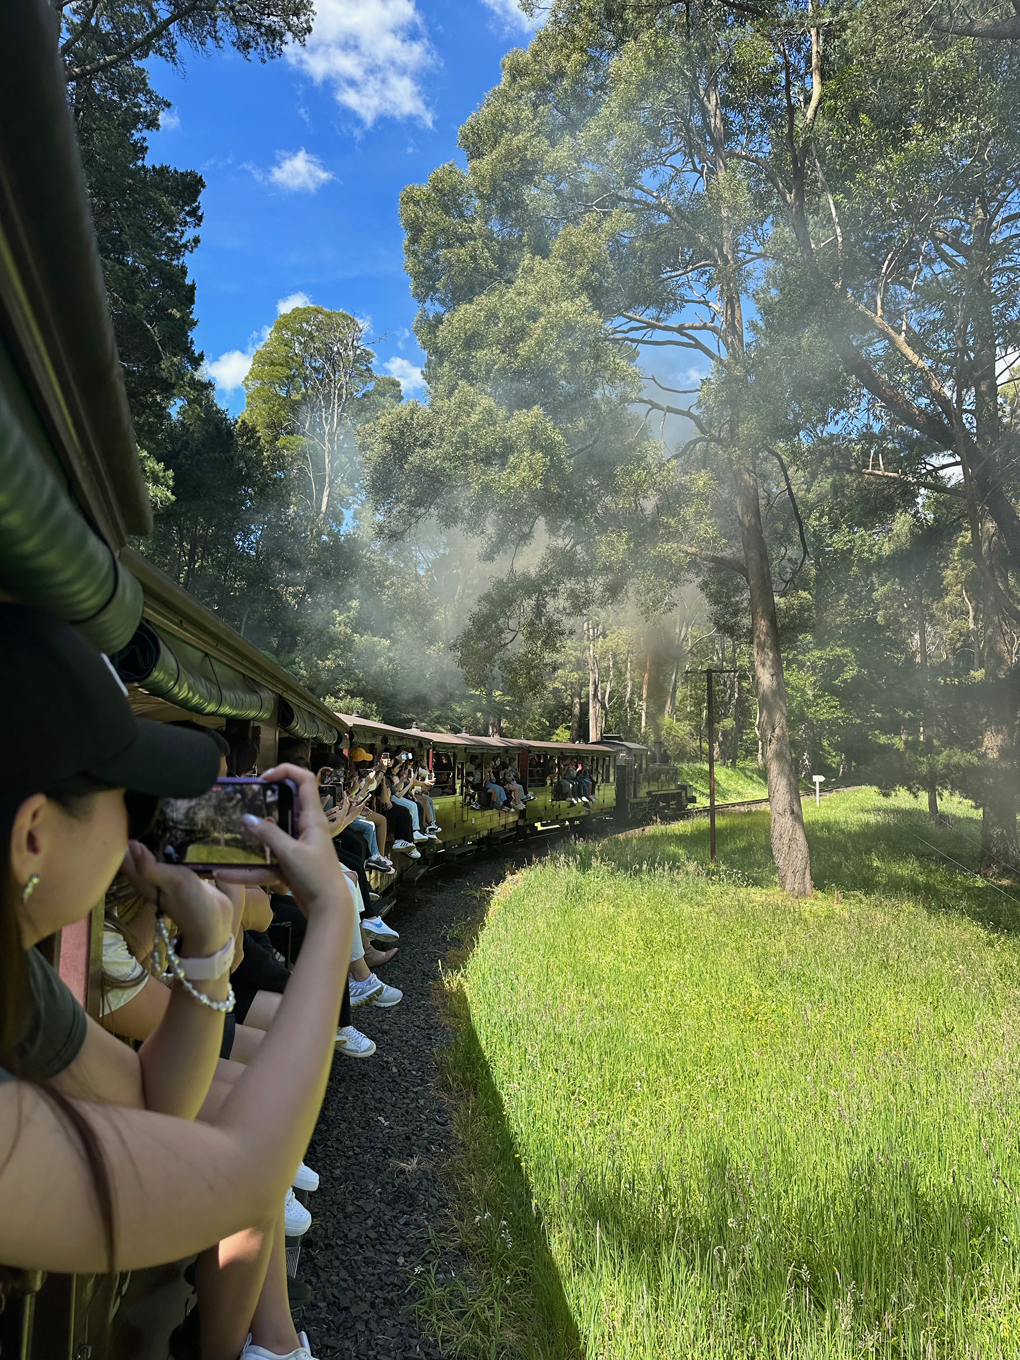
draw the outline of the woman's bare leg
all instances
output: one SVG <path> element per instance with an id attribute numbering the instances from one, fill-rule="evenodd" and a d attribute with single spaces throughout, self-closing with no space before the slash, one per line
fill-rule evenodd
<path id="1" fill-rule="evenodd" d="M 277 1224 L 263 1229 L 254 1228 L 237 1233 L 204 1252 L 198 1258 L 196 1266 L 196 1285 L 199 1307 L 202 1360 L 237 1360 L 247 1339 L 265 1282 L 278 1235 L 283 1246 L 283 1212 Z M 284 1354 L 298 1346 L 296 1335 L 290 1321 L 290 1342 L 281 1349 Z"/>
<path id="2" fill-rule="evenodd" d="M 299 1343 L 289 1309 L 284 1236 L 283 1213 L 270 1230 L 252 1229 L 232 1236 L 198 1256 L 196 1275 L 203 1360 L 237 1360 L 250 1330 L 257 1345 L 284 1355 L 296 1349 Z M 231 1072 L 226 1080 L 215 1077 L 198 1119 L 212 1119 L 232 1089 Z M 238 1068 L 238 1064 L 230 1062 L 224 1068 Z"/>
<path id="3" fill-rule="evenodd" d="M 268 1024 L 263 1028 L 246 1024 L 236 1026 L 230 1061 L 232 1066 L 244 1065 L 252 1060 L 258 1051 L 264 1037 Z M 273 993 L 269 994 L 260 993 L 259 995 L 271 995 L 278 998 L 278 994 Z"/>
<path id="4" fill-rule="evenodd" d="M 299 1342 L 291 1315 L 288 1294 L 284 1233 L 284 1222 L 282 1216 L 277 1224 L 267 1274 L 251 1322 L 251 1331 L 253 1342 L 272 1352 L 285 1355 L 298 1348 Z"/>
<path id="5" fill-rule="evenodd" d="M 250 1027 L 264 1031 L 269 1029 L 282 999 L 282 993 L 259 990 L 246 1015 L 243 1027 Z M 235 1032 L 235 1048 L 237 1043 L 236 1030 Z M 230 1054 L 234 1057 L 234 1047 Z"/>
<path id="6" fill-rule="evenodd" d="M 384 817 L 372 810 L 365 808 L 360 815 L 373 823 L 376 831 L 377 841 L 383 854 L 384 854 L 389 827 L 388 823 Z"/>

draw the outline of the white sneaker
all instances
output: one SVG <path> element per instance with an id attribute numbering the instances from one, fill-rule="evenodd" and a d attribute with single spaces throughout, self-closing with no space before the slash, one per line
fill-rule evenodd
<path id="1" fill-rule="evenodd" d="M 292 1189 L 287 1192 L 285 1203 L 285 1236 L 290 1237 L 296 1237 L 304 1235 L 310 1227 L 312 1222 L 312 1214 L 296 1198 Z"/>
<path id="2" fill-rule="evenodd" d="M 350 1025 L 338 1029 L 335 1041 L 335 1049 L 348 1057 L 365 1058 L 372 1056 L 376 1051 L 376 1043 Z"/>
<path id="3" fill-rule="evenodd" d="M 399 939 L 399 934 L 385 923 L 379 915 L 371 918 L 362 918 L 362 927 L 369 937 L 395 942 Z"/>
<path id="4" fill-rule="evenodd" d="M 251 1333 L 241 1353 L 240 1360 L 314 1360 L 311 1354 L 306 1333 L 298 1332 L 299 1348 L 285 1353 L 272 1352 L 251 1342 Z"/>
<path id="5" fill-rule="evenodd" d="M 417 830 L 413 832 L 413 841 L 417 843 L 427 841 L 431 838 L 427 835 Z"/>
<path id="6" fill-rule="evenodd" d="M 387 1008 L 395 1006 L 402 1000 L 403 994 L 401 990 L 383 983 L 381 991 L 372 999 L 372 1005 L 382 1008 Z"/>
<path id="7" fill-rule="evenodd" d="M 352 1008 L 362 1005 L 371 1000 L 382 991 L 384 984 L 376 978 L 373 973 L 368 978 L 359 982 L 353 978 L 349 978 L 349 989 L 350 1003 Z"/>
<path id="8" fill-rule="evenodd" d="M 319 1187 L 319 1174 L 302 1162 L 292 1182 L 292 1188 L 308 1192 L 315 1192 Z"/>
<path id="9" fill-rule="evenodd" d="M 394 844 L 394 850 L 399 850 L 406 854 L 410 859 L 420 859 L 420 853 L 414 845 L 408 842 L 401 841 Z"/>

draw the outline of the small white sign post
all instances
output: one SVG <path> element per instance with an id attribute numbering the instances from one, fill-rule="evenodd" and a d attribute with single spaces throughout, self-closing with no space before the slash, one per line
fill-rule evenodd
<path id="1" fill-rule="evenodd" d="M 825 782 L 825 776 L 815 775 L 812 778 L 815 784 L 816 794 L 816 806 L 820 806 L 820 786 L 822 782 Z"/>

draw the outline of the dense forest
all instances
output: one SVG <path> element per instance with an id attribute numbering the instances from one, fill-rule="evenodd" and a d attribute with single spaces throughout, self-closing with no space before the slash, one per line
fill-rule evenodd
<path id="1" fill-rule="evenodd" d="M 308 31 L 312 6 L 300 0 L 245 5 L 116 2 L 63 8 L 62 43 L 122 358 L 158 517 L 143 549 L 156 563 L 336 706 L 403 722 L 540 735 L 659 737 L 678 758 L 705 751 L 703 667 L 717 665 L 718 758 L 761 761 L 768 772 L 774 849 L 784 887 L 811 891 L 797 782 L 809 773 L 924 791 L 934 814 L 941 791 L 958 790 L 982 808 L 985 869 L 1017 864 L 1019 471 L 1020 87 L 1010 25 L 998 12 L 872 0 L 804 6 L 554 0 L 529 46 L 505 58 L 502 80 L 460 130 L 461 157 L 405 191 L 400 205 L 429 399 L 405 402 L 396 380 L 376 373 L 370 338 L 349 314 L 307 306 L 282 315 L 254 359 L 239 420 L 219 407 L 192 343 L 195 299 L 186 264 L 201 227 L 201 177 L 148 162 L 147 141 L 163 109 L 149 60 L 230 42 L 246 56 L 269 60 Z"/>

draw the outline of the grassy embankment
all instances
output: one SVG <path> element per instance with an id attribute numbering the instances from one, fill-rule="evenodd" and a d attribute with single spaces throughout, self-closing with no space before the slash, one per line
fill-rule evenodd
<path id="1" fill-rule="evenodd" d="M 767 797 L 767 787 L 763 771 L 753 762 L 742 762 L 735 769 L 721 763 L 716 765 L 716 798 L 718 803 Z M 707 764 L 692 763 L 678 767 L 678 781 L 692 784 L 697 794 L 699 805 L 707 805 L 709 800 Z"/>
<path id="2" fill-rule="evenodd" d="M 452 1355 L 618 1360 L 731 1357 L 987 1357 L 1020 1355 L 1020 1041 L 1017 1024 L 1020 913 L 1011 888 L 975 879 L 977 821 L 960 805 L 954 828 L 932 828 L 916 801 L 851 790 L 806 811 L 819 892 L 811 900 L 793 901 L 779 893 L 768 856 L 767 813 L 738 814 L 720 823 L 720 869 L 707 871 L 707 825 L 695 821 L 571 850 L 508 879 L 494 895 L 475 948 L 447 985 L 457 1036 L 448 1061 L 465 1151 L 455 1173 L 462 1211 L 458 1237 L 472 1264 L 471 1285 L 432 1291 L 425 1305 Z"/>

